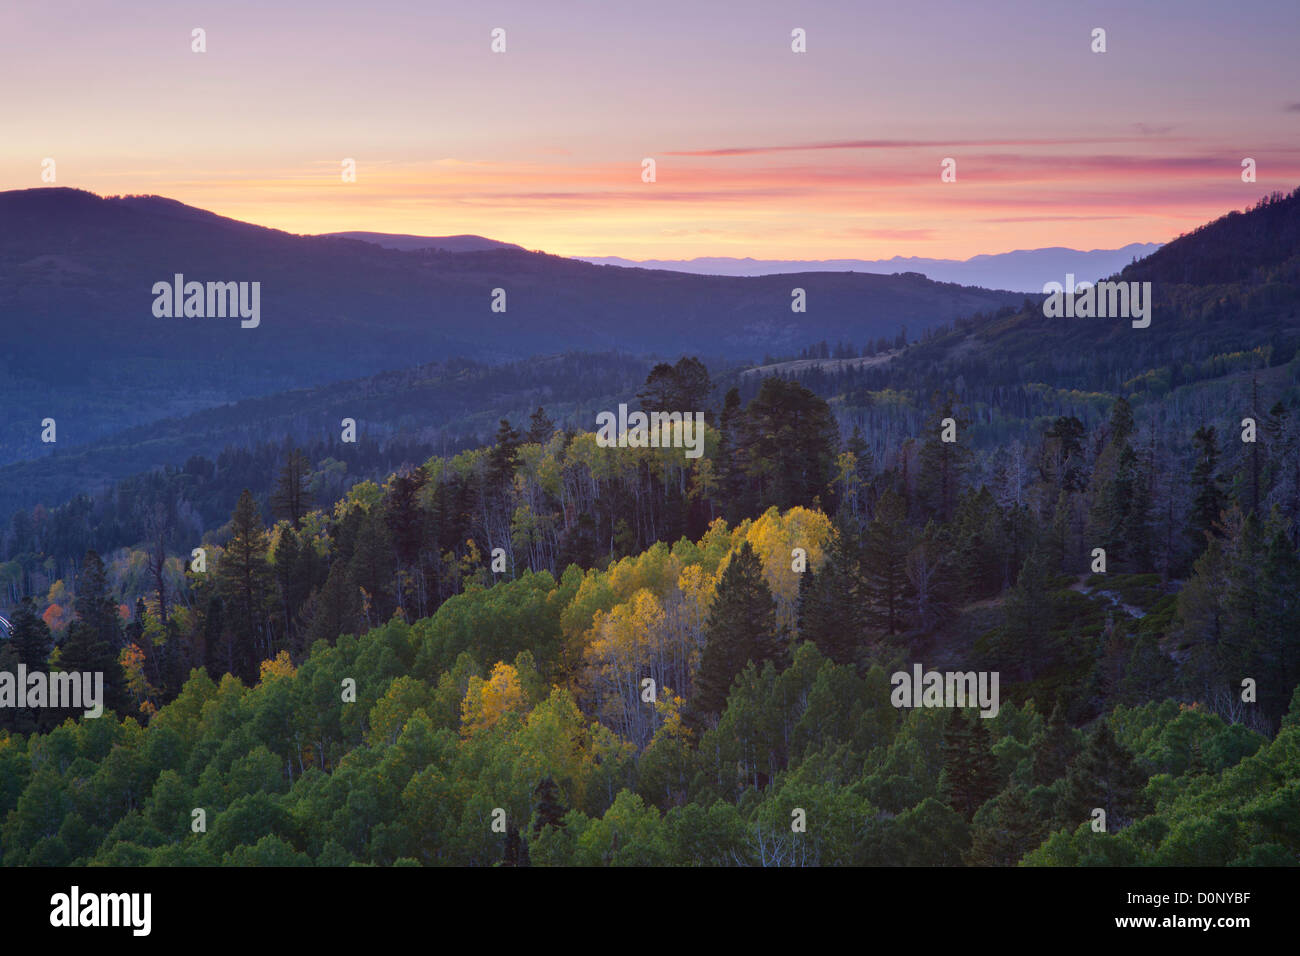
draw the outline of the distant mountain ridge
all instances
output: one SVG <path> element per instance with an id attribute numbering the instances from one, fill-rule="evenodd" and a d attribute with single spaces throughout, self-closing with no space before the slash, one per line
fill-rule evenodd
<path id="1" fill-rule="evenodd" d="M 522 246 L 474 235 L 462 235 L 439 237 L 427 237 L 411 235 L 358 231 L 321 234 L 323 238 L 340 238 L 360 240 L 398 251 L 413 251 L 430 250 L 459 253 L 506 249 L 524 251 Z"/>
<path id="2" fill-rule="evenodd" d="M 876 274 L 919 273 L 935 281 L 1040 294 L 1045 281 L 1062 281 L 1066 273 L 1073 273 L 1078 281 L 1094 281 L 1116 273 L 1133 262 L 1157 251 L 1162 243 L 1130 243 L 1118 249 L 1084 251 L 1063 247 L 1053 247 L 980 255 L 964 260 L 896 256 L 879 260 L 840 259 L 826 260 L 763 260 L 751 258 L 703 257 L 686 260 L 632 260 L 619 257 L 576 257 L 587 262 L 633 268 L 664 269 L 689 273 L 728 276 L 753 276 L 811 272 L 860 272 Z"/>
<path id="3" fill-rule="evenodd" d="M 465 253 L 433 248 L 404 252 L 357 239 L 296 235 L 219 216 L 160 196 L 104 198 L 82 190 L 52 187 L 0 193 L 0 404 L 0 464 L 63 450 L 126 428 L 235 400 L 458 357 L 495 362 L 576 349 L 681 355 L 684 350 L 740 360 L 796 352 L 821 341 L 863 344 L 907 330 L 912 337 L 957 318 L 1021 303 L 1023 295 L 932 282 L 922 277 L 813 272 L 796 277 L 732 278 L 606 267 L 503 245 Z M 260 324 L 245 329 L 237 318 L 156 317 L 152 287 L 179 274 L 187 281 L 259 283 Z M 58 445 L 43 444 L 38 425 L 47 416 L 58 421 Z M 794 287 L 806 292 L 806 312 L 791 310 Z"/>

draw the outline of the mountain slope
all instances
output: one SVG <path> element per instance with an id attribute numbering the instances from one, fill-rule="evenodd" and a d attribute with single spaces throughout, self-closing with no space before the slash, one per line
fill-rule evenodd
<path id="1" fill-rule="evenodd" d="M 1300 188 L 1287 196 L 1276 195 L 1243 212 L 1233 212 L 1167 244 L 1149 258 L 1129 266 L 1113 278 L 1126 282 L 1150 282 L 1152 301 L 1150 327 L 1134 328 L 1129 318 L 1049 318 L 1038 304 L 975 323 L 960 323 L 956 330 L 910 350 L 891 366 L 891 375 L 931 375 L 938 366 L 950 380 L 960 375 L 989 387 L 1040 382 L 1060 388 L 1125 391 L 1172 388 L 1187 380 L 1223 373 L 1227 364 L 1267 361 L 1275 365 L 1288 361 L 1300 343 Z M 1257 358 L 1228 358 L 1260 348 Z"/>
<path id="2" fill-rule="evenodd" d="M 80 493 L 96 491 L 122 478 L 165 465 L 180 466 L 193 456 L 217 457 L 222 450 L 285 440 L 302 444 L 324 441 L 337 445 L 343 417 L 356 420 L 358 443 L 400 441 L 425 448 L 425 454 L 490 444 L 501 418 L 510 418 L 518 428 L 527 429 L 529 416 L 540 404 L 556 423 L 592 423 L 596 412 L 631 399 L 649 371 L 650 361 L 613 353 L 567 353 L 496 365 L 456 360 L 246 399 L 122 430 L 79 447 L 0 466 L 0 516 L 41 503 L 51 508 Z"/>
<path id="3" fill-rule="evenodd" d="M 0 399 L 11 412 L 0 425 L 0 464 L 46 452 L 37 423 L 48 416 L 57 419 L 59 446 L 76 445 L 126 427 L 236 399 L 460 356 L 496 361 L 576 348 L 641 353 L 690 351 L 735 358 L 787 352 L 823 340 L 862 343 L 908 327 L 913 336 L 944 321 L 1022 301 L 1022 296 L 932 282 L 921 277 L 837 273 L 759 278 L 724 278 L 606 267 L 510 248 L 458 253 L 435 250 L 403 252 L 352 239 L 294 235 L 224 218 L 158 197 L 104 199 L 75 189 L 50 188 L 0 193 L 0 315 L 5 333 L 0 349 Z M 260 325 L 242 329 L 238 318 L 160 318 L 153 315 L 155 282 L 171 283 L 177 273 L 189 281 L 260 282 Z M 807 289 L 807 313 L 791 312 L 791 289 Z M 506 312 L 492 312 L 493 289 L 506 290 Z"/>

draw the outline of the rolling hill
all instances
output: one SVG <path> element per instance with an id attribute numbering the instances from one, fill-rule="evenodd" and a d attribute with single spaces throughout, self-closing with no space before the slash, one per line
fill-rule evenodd
<path id="1" fill-rule="evenodd" d="M 66 187 L 0 192 L 0 400 L 10 412 L 0 424 L 0 464 L 45 453 L 38 423 L 55 418 L 59 446 L 79 445 L 119 430 L 246 397 L 347 379 L 457 356 L 492 362 L 572 349 L 681 354 L 683 350 L 738 359 L 791 352 L 820 340 L 863 343 L 907 327 L 912 336 L 958 317 L 1020 303 L 1024 296 L 933 282 L 921 276 L 838 273 L 732 278 L 600 266 L 510 247 L 463 252 L 429 249 L 402 251 L 355 239 L 297 235 L 240 222 L 159 197 L 103 197 Z M 178 273 L 187 281 L 260 283 L 260 323 L 243 329 L 238 318 L 161 318 L 154 315 L 154 283 L 171 283 Z M 807 290 L 807 312 L 791 312 L 793 287 Z M 505 311 L 492 312 L 493 289 L 506 290 Z"/>

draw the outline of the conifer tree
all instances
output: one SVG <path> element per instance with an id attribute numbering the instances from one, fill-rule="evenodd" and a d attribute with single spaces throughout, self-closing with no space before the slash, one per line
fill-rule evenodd
<path id="1" fill-rule="evenodd" d="M 720 714 L 725 707 L 732 682 L 750 660 L 759 666 L 770 660 L 781 666 L 786 655 L 784 643 L 777 631 L 774 600 L 763 575 L 761 561 L 746 540 L 732 556 L 721 576 L 705 627 L 705 644 L 695 684 L 694 710 L 700 714 Z"/>
<path id="2" fill-rule="evenodd" d="M 972 452 L 968 442 L 963 443 L 961 430 L 970 423 L 954 412 L 956 396 L 950 395 L 940 401 L 937 396 L 934 408 L 925 426 L 924 437 L 919 454 L 918 492 L 924 516 L 936 516 L 943 522 L 949 522 L 953 517 L 965 474 L 971 464 Z M 955 441 L 943 441 L 944 424 L 945 419 L 952 419 L 957 430 Z"/>
<path id="3" fill-rule="evenodd" d="M 1020 570 L 1015 586 L 1009 592 L 1004 603 L 1004 624 L 994 635 L 991 651 L 1000 669 L 1018 680 L 1028 680 L 1060 663 L 1062 649 L 1059 636 L 1053 634 L 1057 622 L 1046 555 L 1035 549 L 1026 559 Z"/>
<path id="4" fill-rule="evenodd" d="M 784 509 L 794 506 L 812 507 L 816 498 L 827 493 L 835 473 L 835 456 L 839 443 L 838 429 L 827 402 L 799 383 L 772 376 L 763 380 L 758 393 L 746 408 L 743 419 L 744 473 L 757 498 L 756 507 L 761 511 L 773 506 Z"/>
<path id="5" fill-rule="evenodd" d="M 718 464 L 720 495 L 728 521 L 737 521 L 752 512 L 752 500 L 748 491 L 746 475 L 747 459 L 744 443 L 744 412 L 738 389 L 733 387 L 726 393 L 721 416 L 718 455 Z"/>
<path id="6" fill-rule="evenodd" d="M 31 670 L 43 670 L 47 665 L 48 659 L 53 648 L 53 641 L 48 624 L 37 614 L 35 605 L 30 596 L 24 597 L 11 619 L 12 629 L 9 642 L 20 660 Z"/>
<path id="7" fill-rule="evenodd" d="M 806 571 L 800 583 L 798 627 L 800 639 L 812 641 L 825 656 L 841 666 L 854 664 L 869 627 L 867 589 L 858 554 L 853 546 L 851 531 L 840 526 L 832 534 L 825 561 L 820 572 Z"/>
<path id="8" fill-rule="evenodd" d="M 1031 781 L 1036 786 L 1049 785 L 1059 779 L 1065 777 L 1079 750 L 1078 736 L 1067 722 L 1061 705 L 1058 701 L 1053 707 L 1042 735 L 1035 744 Z"/>
<path id="9" fill-rule="evenodd" d="M 285 635 L 292 643 L 296 623 L 297 611 L 306 594 L 300 592 L 300 582 L 297 576 L 300 566 L 299 542 L 297 534 L 290 528 L 283 528 L 273 551 L 274 572 L 279 594 Z"/>
<path id="10" fill-rule="evenodd" d="M 1088 549 L 1104 548 L 1109 568 L 1136 571 L 1149 570 L 1151 566 L 1150 485 L 1147 475 L 1143 474 L 1137 455 L 1129 439 L 1133 431 L 1133 414 L 1128 402 L 1121 397 L 1113 404 L 1109 427 L 1110 437 L 1095 466 L 1090 487 L 1092 502 L 1087 525 Z"/>
<path id="11" fill-rule="evenodd" d="M 376 626 L 387 620 L 395 606 L 392 585 L 394 569 L 393 551 L 388 537 L 384 532 L 383 515 L 370 515 L 364 519 L 357 536 L 353 553 L 348 566 L 349 582 L 353 592 L 360 596 L 362 615 L 368 627 Z"/>
<path id="12" fill-rule="evenodd" d="M 992 752 L 992 738 L 981 717 L 963 708 L 950 711 L 944 730 L 942 746 L 944 763 L 940 778 L 940 789 L 945 802 L 969 822 L 978 809 L 997 792 L 996 762 Z"/>
<path id="13" fill-rule="evenodd" d="M 863 567 L 866 585 L 866 593 L 870 600 L 872 624 L 891 635 L 902 629 L 909 585 L 905 569 L 906 556 L 911 547 L 911 536 L 905 520 L 906 506 L 902 499 L 889 489 L 881 497 L 877 504 L 875 517 L 867 529 Z"/>
<path id="14" fill-rule="evenodd" d="M 1273 528 L 1264 557 L 1259 586 L 1260 607 L 1259 616 L 1261 644 L 1257 668 L 1266 677 L 1260 682 L 1260 703 L 1269 719 L 1277 722 L 1286 712 L 1291 690 L 1300 684 L 1300 558 L 1291 545 L 1282 522 L 1278 520 L 1273 523 Z"/>
<path id="15" fill-rule="evenodd" d="M 543 406 L 538 406 L 530 418 L 528 431 L 523 439 L 527 443 L 545 445 L 551 438 L 555 430 L 555 424 L 547 415 Z"/>
<path id="16" fill-rule="evenodd" d="M 302 519 L 313 507 L 310 485 L 311 462 L 301 450 L 290 448 L 271 498 L 272 517 L 287 519 L 296 530 L 300 526 Z"/>
<path id="17" fill-rule="evenodd" d="M 553 778 L 549 775 L 540 781 L 533 791 L 534 808 L 533 832 L 539 836 L 546 826 L 563 827 L 566 810 L 563 804 L 559 788 Z"/>
<path id="18" fill-rule="evenodd" d="M 1071 416 L 1057 417 L 1051 427 L 1044 435 L 1044 444 L 1040 472 L 1044 480 L 1052 483 L 1058 493 L 1082 490 L 1085 486 L 1083 479 L 1083 440 L 1085 433 L 1084 425 L 1078 418 Z"/>
<path id="19" fill-rule="evenodd" d="M 1173 694 L 1176 670 L 1173 660 L 1160 649 L 1157 634 L 1144 629 L 1139 632 L 1128 660 L 1121 684 L 1122 698 L 1135 706 L 1154 700 L 1160 700 Z"/>
<path id="20" fill-rule="evenodd" d="M 1147 774 L 1138 767 L 1131 753 L 1116 739 L 1107 719 L 1103 718 L 1097 722 L 1082 751 L 1071 766 L 1057 809 L 1056 826 L 1072 829 L 1089 819 L 1093 808 L 1100 808 L 1106 811 L 1108 832 L 1114 832 L 1131 822 L 1142 809 L 1142 791 L 1148 780 Z"/>
<path id="21" fill-rule="evenodd" d="M 499 494 L 513 485 L 514 474 L 518 459 L 518 452 L 521 442 L 521 437 L 518 431 L 512 427 L 508 419 L 500 419 L 495 443 L 489 451 L 487 469 L 487 480 L 490 494 Z"/>
<path id="22" fill-rule="evenodd" d="M 1201 426 L 1194 434 L 1196 453 L 1191 478 L 1193 495 L 1191 512 L 1188 517 L 1188 534 L 1192 541 L 1193 555 L 1198 555 L 1205 549 L 1207 536 L 1218 536 L 1216 527 L 1225 503 L 1225 497 L 1219 484 L 1216 472 L 1219 453 L 1215 428 Z"/>
<path id="23" fill-rule="evenodd" d="M 220 560 L 218 578 L 223 600 L 226 625 L 230 631 L 232 643 L 229 656 L 234 666 L 233 673 L 247 684 L 256 682 L 262 653 L 269 658 L 271 649 L 265 645 L 266 618 L 272 591 L 272 570 L 267 560 L 268 538 L 251 491 L 245 489 L 239 499 L 231 520 L 231 537 Z"/>
<path id="24" fill-rule="evenodd" d="M 984 866 L 1015 866 L 1025 854 L 1039 845 L 1046 834 L 1046 825 L 1037 819 L 1027 790 L 1021 786 L 1011 786 L 987 803 L 975 814 L 971 834 L 971 847 L 965 859 L 969 865 Z"/>
<path id="25" fill-rule="evenodd" d="M 117 606 L 108 589 L 106 569 L 98 554 L 88 550 L 83 562 L 76 603 L 78 617 L 69 626 L 65 637 L 59 648 L 59 670 L 87 674 L 103 673 L 104 709 L 126 714 L 127 700 L 125 680 L 118 658 L 122 643 L 120 623 Z M 69 712 L 67 716 L 80 717 L 82 712 Z"/>
<path id="26" fill-rule="evenodd" d="M 95 640 L 101 640 L 115 650 L 121 647 L 120 620 L 117 605 L 110 593 L 105 565 L 96 551 L 88 550 L 84 558 L 77 586 L 77 596 L 74 605 L 78 619 L 94 632 Z"/>

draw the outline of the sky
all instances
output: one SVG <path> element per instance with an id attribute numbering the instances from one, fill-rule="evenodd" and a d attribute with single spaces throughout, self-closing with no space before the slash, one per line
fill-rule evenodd
<path id="1" fill-rule="evenodd" d="M 723 256 L 793 259 L 969 256 L 1048 246 L 1094 249 L 1169 239 L 1272 192 L 1300 186 L 1300 4 L 1295 0 L 1075 2 L 1071 0 L 928 2 L 717 0 L 552 0 L 548 2 L 267 0 L 1 0 L 0 10 L 0 189 L 42 187 L 42 160 L 54 159 L 55 183 L 102 194 L 159 194 L 231 217 L 298 233 L 362 230 L 427 235 L 478 234 L 562 255 L 680 258 Z M 955 159 L 956 181 L 941 182 L 941 162 Z M 1244 158 L 1256 161 L 1256 182 L 1241 181 Z M 206 33 L 206 53 L 191 51 L 195 27 Z M 1095 28 L 1105 29 L 1106 53 L 1092 52 Z M 490 49 L 495 28 L 505 30 L 505 53 Z M 343 182 L 344 159 L 356 160 L 356 182 Z M 806 53 L 792 51 L 794 29 L 805 31 Z M 642 181 L 644 159 L 655 160 L 655 182 Z"/>

